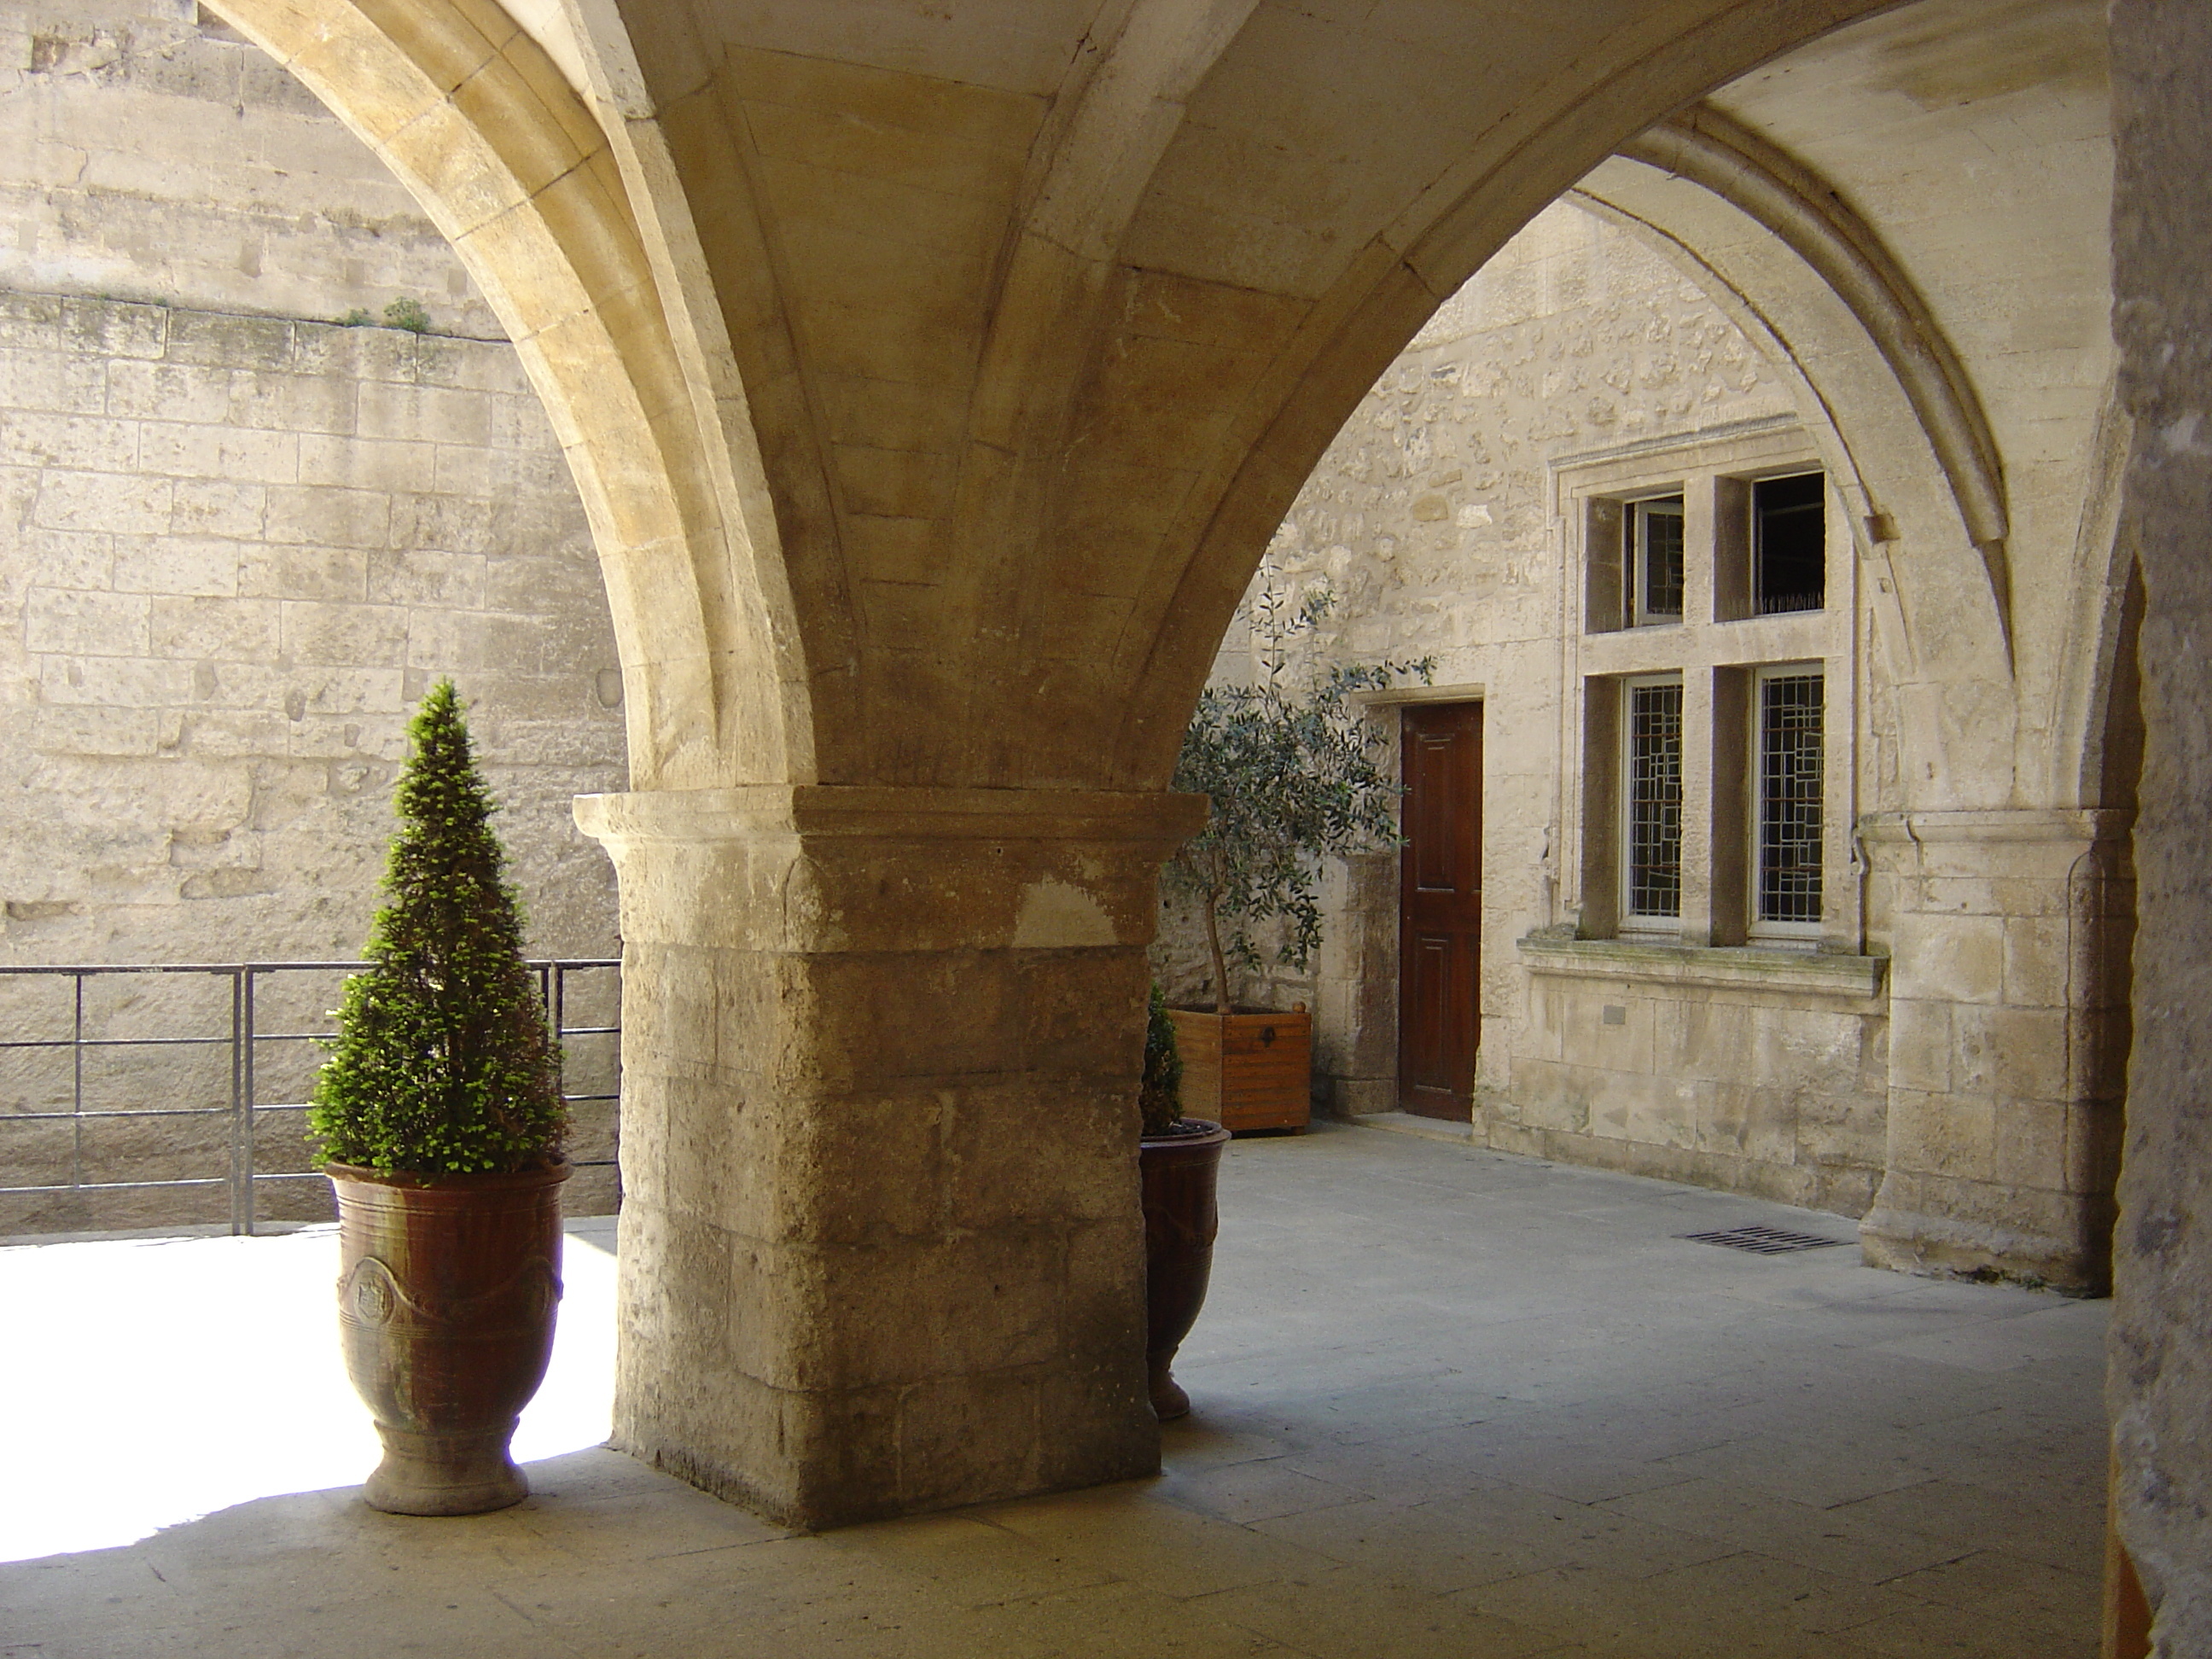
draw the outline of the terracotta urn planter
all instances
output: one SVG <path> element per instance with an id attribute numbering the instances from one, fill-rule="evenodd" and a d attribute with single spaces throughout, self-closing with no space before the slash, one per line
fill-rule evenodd
<path id="1" fill-rule="evenodd" d="M 1303 1002 L 1288 1013 L 1242 1011 L 1223 1015 L 1209 1010 L 1170 1009 L 1182 1066 L 1182 1100 L 1192 1115 L 1217 1121 L 1231 1132 L 1266 1129 L 1304 1130 L 1310 1120 L 1311 1016 Z"/>
<path id="2" fill-rule="evenodd" d="M 1205 1302 L 1218 1227 L 1217 1178 L 1222 1152 L 1231 1136 L 1219 1123 L 1184 1119 L 1188 1133 L 1141 1140 L 1142 1203 L 1147 1247 L 1147 1352 L 1150 1395 L 1156 1414 L 1163 1422 L 1185 1416 L 1191 1407 L 1188 1395 L 1171 1376 L 1171 1364 Z"/>
<path id="3" fill-rule="evenodd" d="M 528 1481 L 507 1453 L 520 1411 L 541 1384 L 550 1356 L 561 1282 L 561 1187 L 570 1170 L 564 1162 L 521 1174 L 414 1176 L 327 1164 L 339 1204 L 342 1270 L 338 1287 L 341 1329 L 348 1372 L 376 1423 L 386 1455 L 363 1487 L 369 1505 L 392 1513 L 431 1516 L 473 1514 L 510 1506 L 528 1495 Z"/>

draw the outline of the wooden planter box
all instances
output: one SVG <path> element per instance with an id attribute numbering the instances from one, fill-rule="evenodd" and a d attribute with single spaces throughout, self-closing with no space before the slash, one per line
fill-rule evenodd
<path id="1" fill-rule="evenodd" d="M 1205 1011 L 1170 1009 L 1183 1068 L 1182 1101 L 1185 1116 L 1216 1120 L 1232 1131 L 1306 1128 L 1310 1116 L 1311 1015 L 1301 1003 L 1290 1012 L 1237 1012 L 1224 1016 Z"/>

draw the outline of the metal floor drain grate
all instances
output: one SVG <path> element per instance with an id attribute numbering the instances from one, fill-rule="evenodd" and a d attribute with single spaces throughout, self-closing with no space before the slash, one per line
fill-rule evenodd
<path id="1" fill-rule="evenodd" d="M 1777 1255 L 1844 1245 L 1854 1241 L 1813 1235 L 1753 1224 L 1723 1231 L 1692 1233 L 1677 1236 L 1686 1240 L 1762 1255 Z"/>

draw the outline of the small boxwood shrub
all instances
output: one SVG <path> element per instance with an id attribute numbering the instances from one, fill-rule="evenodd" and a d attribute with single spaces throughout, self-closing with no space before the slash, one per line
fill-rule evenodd
<path id="1" fill-rule="evenodd" d="M 431 690 L 410 726 L 410 752 L 394 794 L 399 819 L 383 885 L 391 901 L 377 913 L 365 952 L 371 966 L 347 981 L 331 1057 L 319 1074 L 307 1123 L 320 1157 L 333 1163 L 427 1175 L 521 1171 L 559 1159 L 566 1124 L 558 1051 L 521 947 L 521 907 L 503 878 L 504 854 L 489 821 L 497 809 L 475 765 L 460 703 L 450 680 Z"/>

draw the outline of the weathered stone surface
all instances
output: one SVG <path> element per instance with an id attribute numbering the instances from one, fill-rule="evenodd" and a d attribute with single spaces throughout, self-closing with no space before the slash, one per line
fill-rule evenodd
<path id="1" fill-rule="evenodd" d="M 1882 1188 L 1861 1230 L 1869 1257 L 1886 1265 L 1960 1273 L 2010 1272 L 2081 1292 L 2106 1288 L 2124 1085 L 2112 1033 L 2124 1029 L 2100 955 L 2131 926 L 2135 887 L 2126 840 L 2132 816 L 2112 811 L 1924 814 L 1869 817 L 1862 836 L 1881 883 L 1893 957 L 1887 1148 Z M 2032 955 L 2014 947 L 2026 937 L 2041 946 Z"/>
<path id="2" fill-rule="evenodd" d="M 188 325 L 196 343 L 179 362 L 212 363 L 222 380 L 268 358 L 295 316 L 332 321 L 359 307 L 376 314 L 401 295 L 419 300 L 441 325 L 470 336 L 497 336 L 499 325 L 418 204 L 295 78 L 200 8 L 168 0 L 13 0 L 0 11 L 0 142 L 17 161 L 0 185 L 10 233 L 0 252 L 0 288 L 28 292 L 61 291 L 148 301 L 214 313 Z M 88 349 L 141 354 L 149 331 L 88 312 L 76 329 Z M 182 384 L 171 371 L 137 382 Z"/>
<path id="3" fill-rule="evenodd" d="M 2003 459 L 2002 577 L 1972 539 L 1991 531 L 1947 477 L 1881 329 L 1742 201 L 1653 165 L 1609 160 L 1519 234 L 1432 317 L 1345 424 L 1274 537 L 1261 581 L 1294 594 L 1327 583 L 1336 607 L 1292 665 L 1432 654 L 1440 687 L 1484 707 L 1484 956 L 1475 1121 L 1492 1145 L 1596 1159 L 1864 1212 L 1886 1169 L 1959 1177 L 1911 1188 L 1959 1214 L 1885 1208 L 1868 1237 L 1883 1260 L 1938 1271 L 2008 1271 L 2081 1290 L 2103 1284 L 2124 1017 L 2109 967 L 2128 939 L 2127 765 L 2091 767 L 2100 750 L 2124 756 L 2132 715 L 2102 653 L 2124 659 L 2124 570 L 2110 540 L 2113 447 L 2100 275 L 2081 252 L 2103 238 L 2102 173 L 2076 163 L 2109 143 L 2095 19 L 2081 9 L 2011 15 L 1954 1 L 1863 23 L 1711 94 L 1715 123 L 1747 122 L 1827 185 L 1800 205 L 1815 217 L 1837 198 L 1880 222 L 1880 240 L 1965 363 L 1960 372 Z M 1680 950 L 1739 944 L 1746 935 L 1743 778 L 1747 734 L 1719 730 L 1725 677 L 1805 659 L 1826 664 L 1825 912 L 1814 937 L 1767 941 L 1893 965 L 1846 1007 L 1810 977 L 1715 951 L 1709 970 L 1620 956 L 1608 986 L 1595 959 L 1541 948 L 1546 932 L 1612 936 L 1620 860 L 1612 811 L 1588 790 L 1619 758 L 1592 748 L 1582 708 L 1616 676 L 1679 674 L 1687 713 Z M 1817 466 L 1832 493 L 1826 612 L 1752 618 L 1725 604 L 1719 556 L 1687 562 L 1681 624 L 1620 628 L 1617 576 L 1607 614 L 1597 507 L 1680 489 L 1693 550 L 1722 520 L 1729 483 Z M 1396 882 L 1369 870 L 1331 892 L 1332 935 L 1310 981 L 1254 979 L 1239 996 L 1312 1002 L 1323 1092 L 1349 1111 L 1394 1105 Z M 1897 108 L 1883 65 L 1935 52 L 1941 18 L 2041 64 L 2063 39 L 2071 73 L 1999 77 L 1966 96 Z M 1978 167 L 1990 203 L 2035 200 L 2033 218 L 1978 206 L 1929 216 L 1918 205 L 1953 164 Z M 1174 915 L 1155 959 L 1184 996 L 1204 970 L 1192 917 Z M 1250 676 L 1261 651 L 1238 619 L 1214 665 L 1219 676 Z M 2023 1214 L 1999 1225 L 1988 1200 L 2013 1184 Z M 1726 1036 L 1688 1041 L 1694 1026 L 1726 1016 Z"/>
<path id="4" fill-rule="evenodd" d="M 618 782 L 624 761 L 617 652 L 584 512 L 541 405 L 447 240 L 390 173 L 289 75 L 212 16 L 157 0 L 93 0 L 64 8 L 0 3 L 0 131 L 13 155 L 69 158 L 60 173 L 0 179 L 16 231 L 0 251 L 0 456 L 9 504 L 0 516 L 0 675 L 16 717 L 0 725 L 0 761 L 23 785 L 0 810 L 0 954 L 15 963 L 351 957 L 373 910 L 404 710 L 434 674 L 453 673 L 469 699 L 539 951 L 576 957 L 613 953 L 612 872 L 570 823 L 568 799 Z M 331 325 L 404 295 L 422 301 L 440 336 Z"/>
<path id="5" fill-rule="evenodd" d="M 1157 1466 L 1157 1431 L 1142 1379 L 1143 1242 L 1135 1196 L 1133 1077 L 1157 864 L 1204 811 L 1188 798 L 1076 793 L 760 787 L 583 798 L 578 820 L 611 849 L 622 880 L 625 961 L 623 1353 L 617 1443 L 790 1523 L 815 1527 L 1125 1477 Z"/>
<path id="6" fill-rule="evenodd" d="M 2146 745 L 2136 862 L 2142 897 L 2135 957 L 2135 1048 L 2130 1063 L 2126 1143 L 2115 1245 L 2116 1314 L 2108 1401 L 2113 1415 L 2119 1523 L 2157 1613 L 2157 1653 L 2167 1659 L 2212 1650 L 2212 1442 L 2203 1431 L 2212 1388 L 2212 1120 L 2203 1081 L 2212 1067 L 2212 697 L 2207 697 L 2206 641 L 2212 635 L 2212 570 L 2203 559 L 2204 526 L 2212 509 L 2212 459 L 2203 439 L 2212 398 L 2212 290 L 2205 281 L 2205 249 L 2212 244 L 2212 132 L 2197 116 L 2212 88 L 2212 17 L 2201 9 L 2119 0 L 2112 9 L 2118 164 L 2113 238 L 2116 331 L 2124 353 L 2123 392 L 2136 434 L 2126 479 L 2125 537 L 2140 561 L 2147 602 L 2142 652 Z"/>

